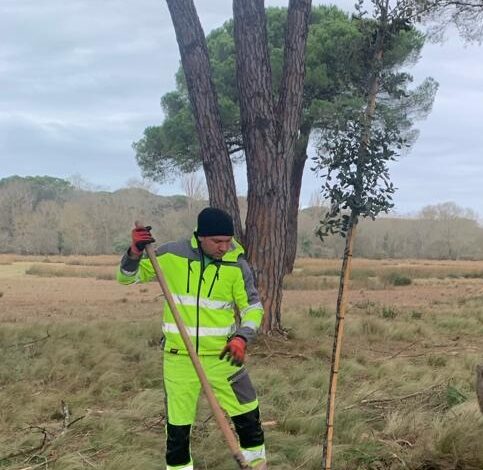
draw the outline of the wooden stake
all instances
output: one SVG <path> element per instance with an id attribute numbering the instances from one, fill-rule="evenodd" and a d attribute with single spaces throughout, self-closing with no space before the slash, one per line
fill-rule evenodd
<path id="1" fill-rule="evenodd" d="M 323 448 L 323 461 L 325 470 L 331 470 L 333 445 L 333 433 L 335 410 L 335 401 L 341 351 L 346 311 L 346 300 L 351 270 L 352 260 L 353 244 L 355 236 L 356 223 L 351 218 L 351 224 L 347 234 L 342 266 L 337 303 L 335 332 L 331 362 L 331 368 L 326 416 L 326 427 Z"/>

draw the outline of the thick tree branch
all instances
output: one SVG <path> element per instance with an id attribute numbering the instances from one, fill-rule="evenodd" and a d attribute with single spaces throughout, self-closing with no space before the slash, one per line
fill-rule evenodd
<path id="1" fill-rule="evenodd" d="M 305 53 L 311 7 L 311 0 L 290 0 L 288 12 L 287 29 L 284 51 L 284 65 L 277 109 L 278 123 L 277 127 L 279 146 L 283 154 L 293 155 L 293 148 L 297 139 L 299 130 L 303 99 L 303 94 L 305 71 Z"/>
<path id="2" fill-rule="evenodd" d="M 202 160 L 210 198 L 210 205 L 221 208 L 229 212 L 234 218 L 236 235 L 241 239 L 242 233 L 241 222 L 238 206 L 232 165 L 224 138 L 217 98 L 213 82 L 207 47 L 204 33 L 194 5 L 193 0 L 166 0 L 175 30 L 190 100 L 194 115 Z"/>
<path id="3" fill-rule="evenodd" d="M 483 1 L 466 2 L 464 1 L 450 0 L 440 1 L 438 0 L 433 3 L 433 7 L 436 6 L 439 8 L 445 8 L 453 6 L 456 7 L 460 7 L 472 9 L 478 9 L 483 10 Z"/>

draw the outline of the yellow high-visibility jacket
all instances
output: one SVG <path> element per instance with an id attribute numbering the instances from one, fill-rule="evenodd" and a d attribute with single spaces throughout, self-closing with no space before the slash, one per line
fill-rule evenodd
<path id="1" fill-rule="evenodd" d="M 207 260 L 198 246 L 197 240 L 193 235 L 192 239 L 166 243 L 156 250 L 157 259 L 165 276 L 167 283 L 188 333 L 199 355 L 215 355 L 220 353 L 229 338 L 233 336 L 241 336 L 249 342 L 253 340 L 260 325 L 263 315 L 263 308 L 258 295 L 251 270 L 243 255 L 245 250 L 239 243 L 233 240 L 231 249 L 219 260 Z M 149 282 L 156 277 L 149 259 L 133 260 L 126 253 L 122 259 L 117 275 L 117 280 L 124 285 L 136 282 Z M 164 349 L 173 353 L 188 354 L 168 305 L 165 301 L 164 308 L 163 331 L 165 339 Z M 235 308 L 240 312 L 240 325 L 236 323 Z"/>

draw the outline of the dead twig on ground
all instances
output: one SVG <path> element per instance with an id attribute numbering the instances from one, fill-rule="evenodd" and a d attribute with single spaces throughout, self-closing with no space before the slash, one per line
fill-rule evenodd
<path id="1" fill-rule="evenodd" d="M 166 418 L 163 416 L 159 417 L 146 419 L 143 422 L 144 428 L 150 430 L 152 429 L 159 426 L 163 426 L 166 422 Z"/>
<path id="2" fill-rule="evenodd" d="M 29 426 L 26 430 L 33 430 L 40 431 L 43 435 L 42 441 L 39 445 L 32 448 L 14 452 L 0 458 L 0 462 L 5 461 L 19 457 L 34 454 L 32 453 L 43 451 L 53 443 L 57 439 L 65 434 L 68 428 L 85 417 L 86 416 L 81 416 L 70 422 L 70 412 L 66 403 L 62 400 L 61 404 L 62 408 L 63 424 L 61 431 L 56 433 L 50 432 L 45 428 L 38 426 Z M 33 467 L 27 467 L 28 469 L 33 468 L 42 468 L 40 467 L 46 463 L 42 463 Z"/>
<path id="3" fill-rule="evenodd" d="M 384 444 L 390 445 L 394 445 L 394 444 L 400 447 L 410 447 L 410 448 L 414 447 L 414 444 L 404 439 L 396 439 L 392 440 L 388 439 L 383 439 L 379 438 L 376 440 Z"/>
<path id="4" fill-rule="evenodd" d="M 385 350 L 379 350 L 372 347 L 370 348 L 362 348 L 360 349 L 383 355 L 385 357 L 377 357 L 376 360 L 385 361 L 397 358 L 414 358 L 428 356 L 432 354 L 455 356 L 461 353 L 468 352 L 478 352 L 479 348 L 475 346 L 466 346 L 449 343 L 439 344 L 422 344 L 422 351 L 421 348 L 410 354 L 402 354 L 418 344 L 422 343 L 422 339 L 409 344 L 395 353 Z M 438 349 L 438 351 L 433 351 L 433 349 Z M 446 350 L 441 351 L 444 347 Z"/>
<path id="5" fill-rule="evenodd" d="M 307 464 L 315 457 L 311 456 L 300 464 L 299 466 L 295 467 L 295 469 L 293 470 L 298 470 L 304 468 L 305 468 L 306 464 Z"/>
<path id="6" fill-rule="evenodd" d="M 27 449 L 21 451 L 13 452 L 3 457 L 0 457 L 0 462 L 9 460 L 15 458 L 30 454 L 34 452 L 40 451 L 44 449 L 48 444 L 49 439 L 48 432 L 46 429 L 34 426 L 28 428 L 30 429 L 34 429 L 42 431 L 43 437 L 41 443 L 37 446 Z"/>
<path id="7" fill-rule="evenodd" d="M 97 468 L 98 467 L 94 464 L 85 456 L 79 451 L 77 453 L 82 460 L 88 465 L 93 468 Z"/>
<path id="8" fill-rule="evenodd" d="M 348 406 L 344 408 L 344 411 L 351 409 L 359 405 L 361 401 L 367 400 L 369 396 L 370 396 L 377 392 L 378 390 L 379 389 L 374 389 L 362 397 L 361 400 Z"/>
<path id="9" fill-rule="evenodd" d="M 274 357 L 284 357 L 288 358 L 297 359 L 309 360 L 310 358 L 307 356 L 302 354 L 298 354 L 290 353 L 280 351 L 276 351 L 268 352 L 270 353 L 259 351 L 261 352 L 251 352 L 250 355 L 253 356 L 260 356 L 264 359 L 268 359 Z"/>
<path id="10" fill-rule="evenodd" d="M 415 341 L 410 344 L 397 352 L 388 357 L 384 358 L 384 360 L 389 360 L 394 358 L 398 356 L 405 351 L 406 351 L 411 348 L 415 345 L 421 342 L 421 340 L 416 340 L 418 341 Z"/>
<path id="11" fill-rule="evenodd" d="M 47 331 L 45 336 L 28 342 L 12 344 L 7 346 L 4 346 L 3 349 L 9 349 L 14 348 L 29 347 L 35 344 L 48 340 L 51 336 L 48 330 Z"/>
<path id="12" fill-rule="evenodd" d="M 74 424 L 79 421 L 85 418 L 86 416 L 87 415 L 82 415 L 84 416 L 81 416 L 70 422 L 67 426 L 67 428 L 69 428 Z"/>
<path id="13" fill-rule="evenodd" d="M 416 354 L 409 354 L 401 355 L 398 357 L 403 358 L 408 358 L 425 357 L 429 357 L 433 355 L 430 351 Z M 439 356 L 455 356 L 459 355 L 462 350 L 454 350 L 452 351 L 441 351 L 436 354 Z"/>
<path id="14" fill-rule="evenodd" d="M 438 383 L 428 388 L 405 395 L 392 398 L 385 398 L 363 399 L 345 408 L 345 410 L 359 406 L 382 411 L 382 416 L 384 416 L 384 410 L 392 408 L 397 408 L 399 404 L 406 402 L 410 400 L 419 399 L 420 404 L 430 406 L 434 409 L 436 409 L 441 406 L 441 403 L 434 403 L 434 400 L 441 396 L 441 394 L 444 390 L 445 386 L 444 384 Z M 380 416 L 373 418 L 378 420 L 382 417 Z"/>
<path id="15" fill-rule="evenodd" d="M 40 469 L 43 467 L 44 467 L 48 468 L 48 464 L 51 463 L 55 462 L 58 458 L 56 457 L 44 461 L 44 462 L 32 466 L 24 467 L 18 470 L 35 470 Z"/>
<path id="16" fill-rule="evenodd" d="M 438 388 L 440 388 L 442 384 L 436 384 L 428 388 L 420 391 L 419 391 L 403 396 L 391 398 L 386 398 L 366 400 L 361 400 L 358 404 L 369 404 L 384 403 L 388 403 L 397 401 L 398 402 L 403 401 L 420 396 L 427 394 L 433 391 Z"/>
<path id="17" fill-rule="evenodd" d="M 269 342 L 266 337 L 262 337 L 262 339 L 268 352 L 257 349 L 250 352 L 250 356 L 260 356 L 265 359 L 273 357 L 280 356 L 290 358 L 298 358 L 308 360 L 309 358 L 308 356 L 301 354 L 275 350 L 270 346 Z M 271 340 L 274 340 L 276 338 L 270 337 Z M 284 342 L 288 341 L 285 338 L 283 341 Z"/>

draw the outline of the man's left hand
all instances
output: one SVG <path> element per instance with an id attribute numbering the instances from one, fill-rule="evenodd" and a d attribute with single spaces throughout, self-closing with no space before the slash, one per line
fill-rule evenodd
<path id="1" fill-rule="evenodd" d="M 220 355 L 220 359 L 226 358 L 226 360 L 231 362 L 231 364 L 240 367 L 242 366 L 244 362 L 247 344 L 245 340 L 241 336 L 236 336 L 230 340 L 224 348 Z"/>

